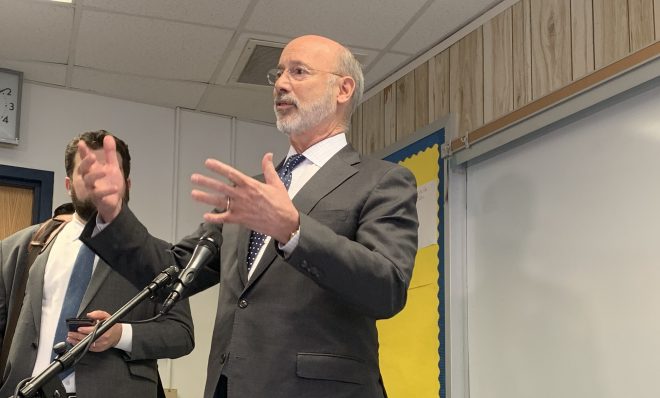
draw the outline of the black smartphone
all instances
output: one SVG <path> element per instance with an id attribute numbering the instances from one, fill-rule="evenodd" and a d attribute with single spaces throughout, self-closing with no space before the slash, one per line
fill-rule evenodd
<path id="1" fill-rule="evenodd" d="M 96 321 L 90 318 L 82 317 L 80 318 L 70 318 L 66 319 L 67 326 L 69 331 L 76 332 L 79 327 L 88 326 L 94 326 Z"/>

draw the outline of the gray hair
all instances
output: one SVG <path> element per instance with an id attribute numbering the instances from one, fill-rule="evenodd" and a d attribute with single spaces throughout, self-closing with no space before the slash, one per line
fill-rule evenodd
<path id="1" fill-rule="evenodd" d="M 357 108 L 362 99 L 364 91 L 364 78 L 360 62 L 354 56 L 351 51 L 344 47 L 342 52 L 340 54 L 338 62 L 338 74 L 350 76 L 355 82 L 355 87 L 350 104 L 350 113 L 346 116 L 349 121 L 352 114 Z"/>

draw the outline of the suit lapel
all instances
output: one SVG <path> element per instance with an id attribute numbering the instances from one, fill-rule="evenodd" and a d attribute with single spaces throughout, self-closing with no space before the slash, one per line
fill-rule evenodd
<path id="1" fill-rule="evenodd" d="M 303 187 L 294 197 L 293 202 L 296 208 L 300 213 L 309 214 L 316 204 L 324 197 L 351 176 L 355 174 L 357 170 L 353 165 L 359 163 L 360 157 L 358 153 L 349 145 L 347 145 L 328 161 Z M 258 264 L 252 276 L 246 286 L 246 289 L 253 285 L 266 270 L 270 267 L 277 255 L 277 251 L 275 245 L 278 243 L 271 239 L 265 250 L 264 254 Z M 239 255 L 243 255 L 239 258 L 243 265 L 242 267 L 245 271 L 247 267 L 246 259 L 249 242 L 249 236 L 250 232 L 249 229 L 245 235 L 245 239 L 239 239 Z"/>
<path id="2" fill-rule="evenodd" d="M 277 254 L 275 247 L 277 243 L 271 238 L 268 244 L 265 248 L 264 253 L 259 262 L 257 263 L 256 268 L 253 273 L 245 288 L 246 289 L 256 282 L 259 278 L 271 264 L 275 258 Z M 243 268 L 247 269 L 247 262 L 245 262 L 245 266 Z"/>
<path id="3" fill-rule="evenodd" d="M 91 301 L 96 295 L 101 287 L 103 283 L 110 273 L 111 269 L 109 265 L 102 260 L 100 258 L 97 264 L 93 273 L 89 284 L 86 290 L 78 310 L 78 316 L 88 306 Z"/>
<path id="4" fill-rule="evenodd" d="M 347 145 L 327 162 L 304 186 L 293 199 L 293 202 L 298 211 L 305 214 L 309 214 L 316 204 L 325 196 L 358 171 L 353 165 L 359 163 L 360 159 L 359 154 L 351 147 Z"/>

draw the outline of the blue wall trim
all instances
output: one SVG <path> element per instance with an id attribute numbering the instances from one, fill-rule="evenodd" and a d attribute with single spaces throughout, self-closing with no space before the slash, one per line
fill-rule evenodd
<path id="1" fill-rule="evenodd" d="M 32 216 L 32 223 L 36 224 L 51 218 L 54 180 L 54 172 L 49 171 L 10 166 L 4 165 L 0 165 L 0 184 L 33 189 L 34 197 Z"/>

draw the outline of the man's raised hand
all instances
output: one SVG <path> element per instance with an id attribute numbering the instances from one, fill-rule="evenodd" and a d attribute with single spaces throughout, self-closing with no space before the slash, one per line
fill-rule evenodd
<path id="1" fill-rule="evenodd" d="M 88 196 L 97 208 L 99 215 L 104 222 L 111 222 L 120 212 L 125 189 L 125 180 L 120 166 L 118 161 L 114 137 L 110 136 L 104 136 L 103 151 L 94 151 L 89 148 L 83 140 L 79 141 L 78 146 L 78 153 L 81 160 L 77 171 L 82 177 Z"/>

